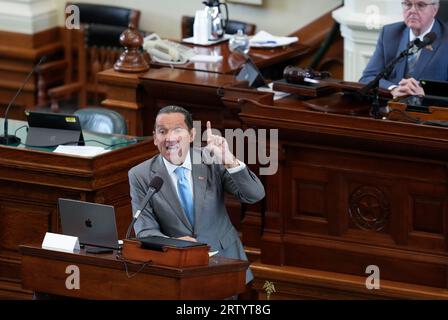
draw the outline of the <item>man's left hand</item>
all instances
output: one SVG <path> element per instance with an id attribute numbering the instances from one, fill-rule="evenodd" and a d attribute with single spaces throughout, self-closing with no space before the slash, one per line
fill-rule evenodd
<path id="1" fill-rule="evenodd" d="M 411 95 L 424 96 L 425 94 L 423 88 L 422 88 L 417 80 L 413 78 L 408 78 L 410 79 L 403 79 L 399 82 L 399 86 L 393 89 L 391 92 L 394 97 L 407 96 Z"/>

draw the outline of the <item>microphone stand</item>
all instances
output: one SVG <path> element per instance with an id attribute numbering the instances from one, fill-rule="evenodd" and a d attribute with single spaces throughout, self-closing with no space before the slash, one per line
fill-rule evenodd
<path id="1" fill-rule="evenodd" d="M 20 138 L 14 135 L 8 135 L 8 117 L 9 111 L 12 105 L 15 101 L 17 97 L 21 92 L 31 76 L 35 71 L 40 64 L 46 60 L 46 56 L 43 56 L 36 65 L 27 76 L 19 89 L 16 93 L 15 95 L 8 105 L 5 111 L 4 118 L 4 135 L 0 136 L 0 144 L 5 145 L 17 145 L 21 142 Z"/>
<path id="2" fill-rule="evenodd" d="M 370 113 L 375 119 L 381 118 L 380 108 L 379 93 L 379 83 L 382 78 L 386 78 L 390 73 L 395 65 L 403 58 L 415 53 L 422 48 L 417 46 L 418 44 L 413 42 L 409 44 L 407 48 L 400 53 L 399 55 L 389 62 L 381 72 L 371 81 L 357 92 L 358 96 L 362 98 L 367 97 L 370 91 L 372 91 L 373 97 L 372 105 Z M 417 47 L 417 51 L 412 50 L 416 44 Z"/>
<path id="3" fill-rule="evenodd" d="M 133 218 L 128 228 L 125 238 L 127 240 L 129 239 L 132 231 L 132 229 L 137 220 L 141 213 L 147 205 L 151 198 L 159 191 L 163 184 L 163 180 L 158 176 L 156 176 L 151 180 L 150 185 L 150 189 L 147 193 L 145 197 L 142 201 L 139 208 L 133 216 Z"/>

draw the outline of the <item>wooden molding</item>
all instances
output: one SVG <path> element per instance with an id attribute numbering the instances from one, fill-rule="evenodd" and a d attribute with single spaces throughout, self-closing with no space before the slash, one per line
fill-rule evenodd
<path id="1" fill-rule="evenodd" d="M 18 47 L 17 48 L 35 49 L 54 43 L 60 39 L 60 31 L 61 27 L 55 27 L 34 34 L 30 34 L 18 33 L 12 32 L 0 31 L 0 46 L 7 46 L 10 48 Z"/>
<path id="2" fill-rule="evenodd" d="M 270 299 L 274 300 L 289 299 L 448 299 L 448 290 L 444 289 L 387 280 L 381 280 L 379 290 L 370 290 L 366 288 L 365 282 L 368 275 L 364 277 L 350 275 L 339 273 L 315 270 L 311 269 L 285 266 L 275 266 L 263 264 L 259 262 L 250 264 L 255 276 L 253 287 L 258 294 L 258 299 L 266 299 L 266 293 L 264 287 L 266 281 L 271 282 L 277 291 L 271 294 Z"/>

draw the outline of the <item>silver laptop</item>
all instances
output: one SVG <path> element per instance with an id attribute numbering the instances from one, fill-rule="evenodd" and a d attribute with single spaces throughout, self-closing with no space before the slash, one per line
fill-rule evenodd
<path id="1" fill-rule="evenodd" d="M 117 232 L 114 207 L 107 205 L 60 198 L 58 201 L 62 230 L 63 234 L 78 237 L 80 244 L 89 245 L 99 247 L 115 249 L 119 249 L 119 244 Z"/>

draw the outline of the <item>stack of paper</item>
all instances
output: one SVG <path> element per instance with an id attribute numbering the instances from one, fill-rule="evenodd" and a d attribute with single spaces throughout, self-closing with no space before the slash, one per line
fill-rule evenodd
<path id="1" fill-rule="evenodd" d="M 260 31 L 250 39 L 249 44 L 250 42 L 250 47 L 261 47 L 270 48 L 289 45 L 298 41 L 298 37 L 284 37 L 274 36 L 263 30 L 261 31 Z"/>
<path id="2" fill-rule="evenodd" d="M 86 157 L 93 157 L 106 152 L 108 152 L 111 150 L 106 150 L 102 147 L 90 146 L 71 146 L 59 145 L 53 152 L 71 155 Z"/>
<path id="3" fill-rule="evenodd" d="M 211 257 L 217 254 L 218 254 L 219 251 L 209 251 L 208 255 L 210 256 L 208 257 Z"/>
<path id="4" fill-rule="evenodd" d="M 268 87 L 261 87 L 257 88 L 257 91 L 267 92 L 271 92 L 274 93 L 274 98 L 273 96 L 274 101 L 279 100 L 290 95 L 290 93 L 279 91 L 277 91 L 273 90 L 273 84 L 272 82 L 268 84 Z"/>
<path id="5" fill-rule="evenodd" d="M 192 62 L 197 62 L 214 63 L 219 62 L 223 60 L 223 56 L 219 55 L 220 56 L 204 55 L 196 55 L 190 58 L 191 63 Z"/>

